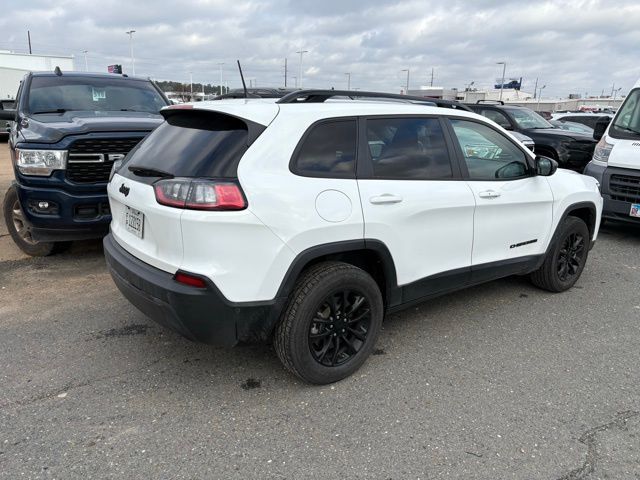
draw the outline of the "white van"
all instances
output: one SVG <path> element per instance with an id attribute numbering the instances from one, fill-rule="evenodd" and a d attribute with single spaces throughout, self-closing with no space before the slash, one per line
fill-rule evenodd
<path id="1" fill-rule="evenodd" d="M 640 79 L 629 93 L 613 120 L 607 128 L 603 123 L 597 125 L 593 136 L 600 141 L 596 146 L 592 160 L 586 167 L 584 173 L 597 179 L 601 185 L 601 191 L 604 201 L 603 218 L 632 222 L 640 224 Z"/>

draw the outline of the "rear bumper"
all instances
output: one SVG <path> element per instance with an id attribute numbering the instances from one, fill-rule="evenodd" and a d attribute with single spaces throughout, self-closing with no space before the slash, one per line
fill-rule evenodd
<path id="1" fill-rule="evenodd" d="M 640 183 L 640 170 L 626 169 L 614 167 L 607 167 L 596 165 L 591 162 L 584 169 L 584 174 L 596 178 L 601 186 L 601 193 L 604 201 L 602 218 L 636 224 L 640 223 L 640 218 L 630 216 L 631 204 L 640 203 L 640 197 L 626 198 L 618 192 L 612 191 L 610 183 L 612 175 L 624 175 L 630 177 L 636 177 Z"/>
<path id="2" fill-rule="evenodd" d="M 109 233 L 103 240 L 106 262 L 114 282 L 125 297 L 142 312 L 158 323 L 174 331 L 191 340 L 214 345 L 232 346 L 240 342 L 265 341 L 269 338 L 287 298 L 264 302 L 238 303 L 230 302 L 224 297 L 213 283 L 209 281 L 207 288 L 194 288 L 173 281 L 173 275 L 146 264 L 123 249 Z"/>

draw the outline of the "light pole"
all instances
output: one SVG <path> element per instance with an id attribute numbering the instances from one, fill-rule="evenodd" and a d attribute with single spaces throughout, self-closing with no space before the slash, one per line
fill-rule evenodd
<path id="1" fill-rule="evenodd" d="M 220 62 L 216 64 L 219 66 L 220 78 L 220 95 L 224 94 L 223 93 L 222 91 L 223 85 L 222 87 L 223 81 L 222 67 L 225 63 L 224 62 Z"/>
<path id="2" fill-rule="evenodd" d="M 500 91 L 500 95 L 499 100 L 502 101 L 504 85 L 506 68 L 506 62 L 497 62 L 498 65 L 503 65 L 502 82 L 501 80 Z"/>
<path id="3" fill-rule="evenodd" d="M 410 70 L 411 69 L 403 69 L 402 72 L 406 72 L 407 73 L 406 86 L 405 91 L 405 95 L 408 95 L 409 88 Z"/>
<path id="4" fill-rule="evenodd" d="M 298 77 L 297 76 L 293 76 L 294 82 L 295 89 L 296 88 L 298 88 L 298 80 L 297 82 Z"/>
<path id="5" fill-rule="evenodd" d="M 540 108 L 539 109 L 540 103 L 540 99 L 542 90 L 546 87 L 546 84 L 539 88 L 539 89 L 537 105 L 536 111 L 539 112 Z"/>
<path id="6" fill-rule="evenodd" d="M 129 35 L 130 51 L 130 58 L 132 70 L 132 75 L 135 75 L 135 65 L 134 61 L 133 44 L 133 33 L 137 32 L 134 30 L 130 30 L 125 33 Z"/>
<path id="7" fill-rule="evenodd" d="M 85 50 L 83 51 L 85 63 L 85 71 L 88 71 L 88 61 L 87 56 L 88 50 Z"/>
<path id="8" fill-rule="evenodd" d="M 618 88 L 614 90 L 613 102 L 612 107 L 615 108 L 615 103 L 618 92 L 623 88 L 621 87 Z"/>
<path id="9" fill-rule="evenodd" d="M 350 90 L 350 86 L 351 74 L 352 73 L 348 72 L 344 74 L 347 76 L 348 80 L 347 90 Z"/>
<path id="10" fill-rule="evenodd" d="M 302 50 L 295 52 L 300 55 L 299 68 L 299 76 L 298 74 L 299 82 L 299 88 L 302 89 L 302 65 L 303 55 L 304 53 L 308 53 L 308 50 Z"/>
<path id="11" fill-rule="evenodd" d="M 192 72 L 188 72 L 190 73 L 190 102 L 193 102 L 193 79 Z"/>

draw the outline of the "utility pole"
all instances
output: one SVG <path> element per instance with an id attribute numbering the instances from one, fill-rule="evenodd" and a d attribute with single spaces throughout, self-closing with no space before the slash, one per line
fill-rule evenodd
<path id="1" fill-rule="evenodd" d="M 288 73 L 287 66 L 287 59 L 285 56 L 284 63 L 284 87 L 286 90 L 287 86 L 287 77 Z"/>
<path id="2" fill-rule="evenodd" d="M 85 63 L 85 71 L 88 71 L 88 64 L 87 55 L 88 51 L 86 50 L 83 51 Z"/>
<path id="3" fill-rule="evenodd" d="M 302 50 L 295 52 L 298 53 L 300 56 L 299 69 L 299 73 L 298 77 L 299 81 L 299 88 L 302 89 L 302 63 L 303 55 L 304 53 L 308 53 L 308 50 Z"/>
<path id="4" fill-rule="evenodd" d="M 348 82 L 347 86 L 347 90 L 348 90 L 352 89 L 350 87 L 351 74 L 352 73 L 348 72 L 344 74 L 347 76 Z"/>
<path id="5" fill-rule="evenodd" d="M 192 72 L 188 72 L 190 73 L 190 102 L 193 102 L 193 79 Z"/>
<path id="6" fill-rule="evenodd" d="M 538 81 L 538 77 L 536 77 L 536 79 L 534 89 L 534 97 L 532 98 L 536 99 L 537 97 L 537 89 Z"/>
<path id="7" fill-rule="evenodd" d="M 434 77 L 434 69 L 432 66 L 431 73 L 431 77 L 430 86 L 433 87 Z"/>
<path id="8" fill-rule="evenodd" d="M 32 52 L 31 39 L 30 35 L 30 31 L 28 29 L 28 41 L 29 53 L 31 56 Z"/>
<path id="9" fill-rule="evenodd" d="M 503 65 L 502 82 L 501 80 L 500 91 L 500 96 L 499 100 L 502 101 L 504 85 L 506 68 L 506 62 L 497 62 L 497 64 L 502 65 Z"/>
<path id="10" fill-rule="evenodd" d="M 407 73 L 406 86 L 405 91 L 405 95 L 408 95 L 409 88 L 410 70 L 411 69 L 403 69 L 402 72 L 406 72 Z"/>
<path id="11" fill-rule="evenodd" d="M 132 75 L 135 75 L 135 66 L 133 48 L 133 35 L 136 31 L 132 29 L 132 30 L 125 32 L 129 35 L 130 51 L 130 58 L 132 71 Z"/>
<path id="12" fill-rule="evenodd" d="M 540 101 L 541 93 L 544 88 L 546 88 L 546 84 L 541 87 L 540 86 L 537 104 L 537 108 L 536 111 L 539 112 L 540 110 Z"/>
<path id="13" fill-rule="evenodd" d="M 217 65 L 219 66 L 220 80 L 219 88 L 220 92 L 220 95 L 222 95 L 223 83 L 223 79 L 222 66 L 226 63 L 222 62 L 218 62 Z"/>

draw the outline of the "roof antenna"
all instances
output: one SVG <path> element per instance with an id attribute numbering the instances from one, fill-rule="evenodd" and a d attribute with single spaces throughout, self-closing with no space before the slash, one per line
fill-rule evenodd
<path id="1" fill-rule="evenodd" d="M 237 63 L 243 86 L 244 93 L 245 99 L 248 98 L 248 93 L 241 66 L 239 60 L 237 60 Z"/>
<path id="2" fill-rule="evenodd" d="M 54 70 L 54 73 L 58 76 L 62 76 L 62 72 L 59 66 L 56 66 Z"/>

